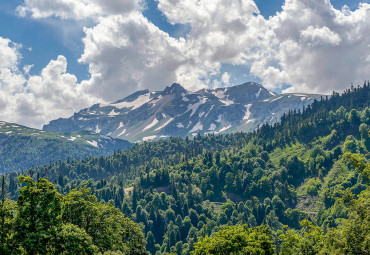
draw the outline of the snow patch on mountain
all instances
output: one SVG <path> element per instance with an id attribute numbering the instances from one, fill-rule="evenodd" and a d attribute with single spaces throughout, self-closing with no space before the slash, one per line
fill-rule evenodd
<path id="1" fill-rule="evenodd" d="M 146 93 L 146 94 L 138 96 L 138 98 L 130 102 L 125 101 L 117 103 L 109 104 L 101 104 L 100 107 L 102 108 L 110 106 L 112 106 L 118 109 L 129 108 L 133 108 L 130 110 L 134 110 L 149 102 L 151 99 L 150 100 L 151 93 Z"/>
<path id="2" fill-rule="evenodd" d="M 178 123 L 176 124 L 177 128 L 184 128 L 184 125 L 182 123 Z"/>
<path id="3" fill-rule="evenodd" d="M 156 106 L 156 104 L 164 97 L 161 95 L 156 98 L 150 100 L 149 103 L 152 107 Z"/>
<path id="4" fill-rule="evenodd" d="M 95 140 L 91 141 L 86 140 L 87 143 L 93 146 L 98 148 L 98 144 Z"/>
<path id="5" fill-rule="evenodd" d="M 124 126 L 123 122 L 120 122 L 118 127 L 117 130 L 123 127 Z"/>
<path id="6" fill-rule="evenodd" d="M 206 119 L 212 110 L 213 110 L 214 106 L 213 104 L 210 109 L 205 116 Z"/>
<path id="7" fill-rule="evenodd" d="M 162 125 L 153 131 L 158 131 L 165 127 L 171 122 L 173 121 L 173 118 L 170 119 Z"/>
<path id="8" fill-rule="evenodd" d="M 229 90 L 227 89 L 218 89 L 216 90 L 211 92 L 212 94 L 216 96 L 216 97 L 220 99 L 224 99 L 226 97 L 225 93 Z"/>
<path id="9" fill-rule="evenodd" d="M 156 125 L 159 121 L 155 118 L 152 122 L 152 123 L 146 126 L 143 130 L 144 131 L 149 129 Z"/>
<path id="10" fill-rule="evenodd" d="M 278 100 L 282 98 L 283 98 L 283 96 L 279 96 L 281 97 L 278 97 L 274 99 L 270 100 L 270 103 Z"/>
<path id="11" fill-rule="evenodd" d="M 234 102 L 230 100 L 226 99 L 227 100 L 221 100 L 220 98 L 220 102 L 225 105 L 228 106 L 234 104 Z"/>
<path id="12" fill-rule="evenodd" d="M 220 133 L 229 129 L 233 126 L 231 124 L 226 127 L 221 128 L 219 131 Z"/>
<path id="13" fill-rule="evenodd" d="M 251 115 L 250 108 L 252 105 L 253 104 L 249 104 L 245 106 L 246 110 L 245 115 L 243 119 L 244 120 L 248 120 L 249 119 Z"/>
<path id="14" fill-rule="evenodd" d="M 198 98 L 199 102 L 194 104 L 190 104 L 188 107 L 187 112 L 191 110 L 192 111 L 190 117 L 193 116 L 201 105 L 207 102 L 208 99 L 203 97 L 199 97 L 198 95 Z"/>
<path id="15" fill-rule="evenodd" d="M 154 139 L 158 136 L 155 135 L 151 136 L 143 137 L 143 141 L 149 141 Z"/>
<path id="16" fill-rule="evenodd" d="M 203 129 L 203 125 L 199 122 L 188 132 L 191 133 L 198 131 L 202 131 Z"/>
<path id="17" fill-rule="evenodd" d="M 83 121 L 88 121 L 90 119 L 81 117 L 77 119 Z"/>
<path id="18" fill-rule="evenodd" d="M 216 125 L 213 123 L 212 122 L 208 130 L 213 131 L 216 129 Z"/>
<path id="19" fill-rule="evenodd" d="M 125 129 L 116 137 L 119 137 L 125 134 L 126 133 L 126 129 Z"/>
<path id="20" fill-rule="evenodd" d="M 115 112 L 114 108 L 108 115 L 109 116 L 115 116 L 121 114 L 119 112 Z"/>
<path id="21" fill-rule="evenodd" d="M 217 121 L 216 119 L 215 121 L 219 123 L 222 121 L 222 114 L 218 115 Z"/>
<path id="22" fill-rule="evenodd" d="M 262 90 L 262 88 L 260 88 L 258 92 L 255 94 L 256 98 L 259 98 L 260 94 Z"/>

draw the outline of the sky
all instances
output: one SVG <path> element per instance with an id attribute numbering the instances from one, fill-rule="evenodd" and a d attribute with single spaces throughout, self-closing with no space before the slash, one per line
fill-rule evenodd
<path id="1" fill-rule="evenodd" d="M 141 89 L 162 90 L 176 81 L 192 92 L 206 87 L 212 88 L 236 85 L 249 81 L 257 82 L 276 92 L 297 92 L 330 94 L 334 91 L 341 91 L 353 84 L 361 84 L 370 78 L 370 0 L 210 0 L 2 0 L 0 4 L 0 109 L 0 120 L 40 128 L 51 120 L 70 116 L 75 112 L 98 102 L 113 102 Z"/>

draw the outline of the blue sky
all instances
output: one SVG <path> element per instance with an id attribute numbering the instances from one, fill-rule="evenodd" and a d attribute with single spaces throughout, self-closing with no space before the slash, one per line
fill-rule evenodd
<path id="1" fill-rule="evenodd" d="M 39 20 L 28 17 L 19 17 L 15 12 L 16 7 L 22 4 L 23 0 L 4 0 L 0 5 L 0 36 L 11 39 L 12 41 L 23 44 L 21 65 L 34 65 L 29 74 L 38 74 L 42 68 L 46 66 L 51 59 L 55 59 L 59 55 L 64 55 L 68 60 L 68 71 L 76 75 L 80 81 L 89 78 L 88 66 L 84 64 L 79 63 L 78 60 L 83 51 L 83 46 L 81 39 L 84 34 L 82 28 L 84 25 L 93 27 L 93 23 L 77 23 L 73 21 L 64 21 L 54 18 L 43 19 Z M 173 25 L 169 24 L 166 18 L 157 8 L 158 3 L 154 0 L 146 0 L 147 7 L 142 14 L 162 30 L 177 38 L 185 35 L 190 30 L 189 26 L 179 24 Z M 284 4 L 284 0 L 254 0 L 261 13 L 266 19 L 281 10 L 282 5 Z M 247 81 L 249 79 L 260 82 L 260 79 L 250 76 L 249 71 L 243 68 L 226 65 L 221 69 L 232 74 L 233 77 L 237 77 L 235 83 Z M 355 10 L 360 2 L 365 2 L 358 0 L 332 0 L 331 3 L 336 9 L 341 9 L 344 4 Z M 73 27 L 73 29 L 65 29 L 69 27 Z"/>
<path id="2" fill-rule="evenodd" d="M 0 36 L 11 39 L 15 43 L 23 44 L 21 65 L 34 65 L 30 73 L 35 74 L 39 73 L 43 67 L 47 65 L 51 59 L 55 59 L 59 55 L 64 55 L 69 61 L 68 70 L 76 75 L 80 79 L 84 79 L 88 77 L 88 66 L 79 64 L 78 60 L 83 50 L 83 45 L 81 41 L 83 34 L 82 26 L 72 30 L 65 36 L 66 31 L 64 30 L 65 24 L 69 22 L 73 26 L 77 25 L 72 21 L 62 21 L 55 19 L 39 20 L 28 17 L 19 17 L 14 10 L 24 1 L 16 0 L 5 0 L 5 4 L 0 4 Z M 69 41 L 65 39 L 69 37 Z"/>

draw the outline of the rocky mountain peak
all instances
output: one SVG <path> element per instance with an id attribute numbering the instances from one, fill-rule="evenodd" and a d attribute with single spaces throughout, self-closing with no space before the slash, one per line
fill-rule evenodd
<path id="1" fill-rule="evenodd" d="M 189 92 L 179 84 L 178 83 L 174 83 L 170 86 L 167 86 L 163 92 L 164 95 L 174 94 L 175 95 L 179 95 L 186 94 Z"/>

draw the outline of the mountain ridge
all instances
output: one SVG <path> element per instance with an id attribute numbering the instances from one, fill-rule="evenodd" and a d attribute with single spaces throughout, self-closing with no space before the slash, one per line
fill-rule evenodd
<path id="1" fill-rule="evenodd" d="M 275 93 L 254 82 L 249 82 L 236 86 L 212 89 L 204 89 L 194 92 L 188 91 L 176 82 L 161 91 L 142 90 L 109 104 L 96 104 L 88 108 L 83 109 L 69 118 L 61 118 L 50 122 L 42 128 L 46 131 L 71 132 L 83 130 L 88 130 L 117 138 L 126 139 L 131 142 L 140 142 L 165 138 L 172 136 L 194 136 L 199 133 L 202 135 L 210 133 L 225 133 L 243 131 L 247 132 L 255 129 L 264 122 L 273 122 L 280 118 L 282 114 L 290 110 L 299 109 L 311 103 L 322 95 L 300 93 L 282 94 Z"/>

